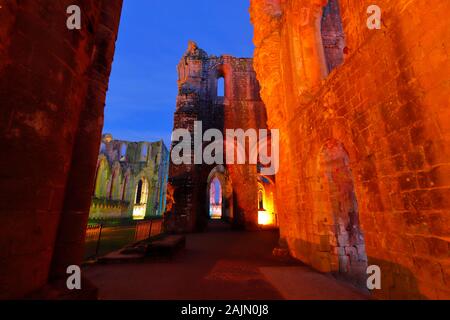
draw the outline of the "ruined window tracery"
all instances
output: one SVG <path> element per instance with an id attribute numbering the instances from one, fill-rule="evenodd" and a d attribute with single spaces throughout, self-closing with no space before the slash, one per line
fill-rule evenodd
<path id="1" fill-rule="evenodd" d="M 121 146 L 120 153 L 120 161 L 125 161 L 126 159 L 127 150 L 127 146 L 126 144 L 122 144 Z"/>
<path id="2" fill-rule="evenodd" d="M 324 7 L 321 24 L 321 33 L 326 65 L 328 73 L 329 73 L 344 62 L 345 38 L 338 0 L 329 0 L 327 5 Z"/>

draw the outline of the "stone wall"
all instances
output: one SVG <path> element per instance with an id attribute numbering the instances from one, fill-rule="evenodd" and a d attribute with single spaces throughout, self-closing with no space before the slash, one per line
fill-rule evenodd
<path id="1" fill-rule="evenodd" d="M 328 73 L 320 27 L 324 1 L 278 0 L 251 0 L 251 15 L 255 30 L 255 69 L 262 88 L 261 95 L 267 107 L 269 127 L 281 129 L 281 162 L 276 184 L 281 235 L 288 243 L 292 255 L 322 271 L 350 275 L 346 263 L 359 253 L 347 252 L 342 243 L 349 243 L 349 231 L 341 228 L 342 217 L 338 215 L 348 202 L 348 195 L 354 194 L 352 214 L 358 213 L 348 225 L 362 234 L 366 246 L 353 246 L 365 250 L 369 265 L 380 265 L 382 272 L 382 289 L 372 292 L 378 298 L 450 298 L 450 262 L 449 253 L 450 217 L 450 139 L 449 132 L 450 74 L 449 43 L 450 35 L 449 2 L 407 1 L 375 1 L 382 10 L 382 29 L 370 31 L 366 24 L 368 7 L 374 1 L 342 0 L 338 2 L 345 37 L 344 62 Z M 344 172 L 351 183 L 337 184 L 335 176 Z M 341 193 L 346 187 L 351 193 Z"/>
<path id="2" fill-rule="evenodd" d="M 94 193 L 90 213 L 90 219 L 100 219 L 133 218 L 133 211 L 137 195 L 138 183 L 145 178 L 148 188 L 148 196 L 145 213 L 147 217 L 163 215 L 165 211 L 167 178 L 168 180 L 169 153 L 163 141 L 151 142 L 132 142 L 121 140 L 116 140 L 109 134 L 104 134 L 97 163 Z"/>
<path id="3" fill-rule="evenodd" d="M 39 289 L 60 275 L 66 275 L 66 266 L 81 263 L 83 255 L 85 234 L 103 122 L 103 109 L 122 5 L 122 0 L 87 0 L 67 1 L 27 0 L 23 1 L 9 0 L 0 2 L 0 103 L 2 110 L 0 114 L 0 143 L 2 150 L 0 163 L 0 298 L 19 298 Z M 67 7 L 74 4 L 79 5 L 82 11 L 82 29 L 70 31 L 66 26 Z"/>
<path id="4" fill-rule="evenodd" d="M 267 129 L 265 107 L 259 95 L 259 85 L 253 67 L 253 59 L 243 58 L 236 58 L 225 55 L 220 57 L 210 56 L 193 42 L 189 42 L 189 47 L 178 65 L 179 82 L 178 80 L 179 92 L 174 120 L 174 129 L 186 128 L 190 131 L 194 142 L 194 121 L 202 121 L 202 133 L 211 128 L 218 129 L 223 133 L 228 129 Z M 209 215 L 207 187 L 208 176 L 215 169 L 215 165 L 198 164 L 186 165 L 175 165 L 171 163 L 169 176 L 170 182 L 174 187 L 174 194 L 175 200 L 173 221 L 178 221 L 169 228 L 179 231 L 189 231 L 205 229 Z M 257 165 L 229 165 L 222 170 L 225 175 L 229 175 L 232 182 L 232 202 L 234 215 L 233 220 L 236 225 L 251 228 L 257 228 Z M 225 97 L 218 97 L 218 80 L 223 76 L 225 84 Z"/>
<path id="5" fill-rule="evenodd" d="M 132 219 L 132 206 L 130 206 L 130 202 L 125 201 L 115 200 L 100 198 L 93 198 L 89 214 L 89 220 L 92 221 L 116 220 L 127 219 Z"/>

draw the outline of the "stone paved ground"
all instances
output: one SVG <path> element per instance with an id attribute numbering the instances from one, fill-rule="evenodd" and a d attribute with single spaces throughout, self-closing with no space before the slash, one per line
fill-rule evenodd
<path id="1" fill-rule="evenodd" d="M 100 289 L 100 299 L 235 299 L 239 300 L 254 299 L 359 299 L 366 298 L 350 287 L 332 278 L 318 273 L 294 261 L 282 261 L 272 256 L 272 249 L 277 245 L 278 234 L 272 231 L 256 232 L 240 232 L 228 230 L 214 226 L 208 233 L 187 235 L 186 249 L 171 259 L 155 260 L 139 263 L 89 266 L 84 270 L 84 274 Z"/>

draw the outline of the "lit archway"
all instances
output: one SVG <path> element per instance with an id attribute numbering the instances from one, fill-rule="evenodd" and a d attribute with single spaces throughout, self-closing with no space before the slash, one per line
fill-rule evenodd
<path id="1" fill-rule="evenodd" d="M 121 148 L 120 146 L 120 151 L 119 160 L 122 161 L 126 161 L 127 159 L 127 151 L 128 147 L 126 143 L 122 143 Z"/>
<path id="2" fill-rule="evenodd" d="M 266 226 L 274 227 L 278 226 L 278 221 L 276 212 L 275 208 L 274 193 L 274 182 L 269 178 L 265 176 L 259 176 L 258 179 L 258 224 L 261 226 Z"/>
<path id="3" fill-rule="evenodd" d="M 207 203 L 208 219 L 223 219 L 231 222 L 234 218 L 233 207 L 233 189 L 231 179 L 229 176 L 228 172 L 223 165 L 219 165 L 212 170 L 209 175 L 207 181 Z"/>
<path id="4" fill-rule="evenodd" d="M 108 161 L 105 156 L 100 156 L 98 162 L 95 180 L 94 197 L 101 199 L 103 199 L 107 198 L 108 194 L 108 186 L 109 182 L 108 182 L 111 178 L 111 172 Z"/>
<path id="5" fill-rule="evenodd" d="M 211 219 L 221 219 L 222 217 L 222 187 L 220 181 L 216 176 L 211 182 L 210 185 L 210 197 L 209 214 Z"/>
<path id="6" fill-rule="evenodd" d="M 133 209 L 133 219 L 136 220 L 141 220 L 145 218 L 147 209 L 148 197 L 149 187 L 148 180 L 145 178 L 141 178 L 137 184 L 136 188 L 136 192 L 135 201 Z"/>

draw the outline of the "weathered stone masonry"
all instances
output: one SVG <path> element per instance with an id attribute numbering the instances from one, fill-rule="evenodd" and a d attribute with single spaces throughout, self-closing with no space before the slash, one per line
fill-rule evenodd
<path id="1" fill-rule="evenodd" d="M 331 52 L 324 44 L 330 44 L 330 32 L 324 38 L 323 26 L 330 18 L 323 17 L 323 7 L 329 1 L 273 0 L 251 0 L 251 15 L 255 30 L 255 67 L 262 89 L 261 94 L 267 108 L 269 127 L 281 129 L 280 171 L 277 176 L 277 193 L 281 235 L 288 243 L 292 255 L 320 270 L 349 274 L 349 262 L 360 253 L 347 246 L 356 233 L 362 235 L 369 264 L 380 265 L 382 272 L 382 290 L 374 290 L 374 296 L 382 298 L 450 298 L 450 263 L 449 254 L 450 218 L 450 162 L 449 110 L 450 99 L 449 2 L 405 1 L 387 1 L 333 0 L 332 10 L 342 22 L 345 39 L 342 64 L 335 54 L 331 70 L 327 62 Z M 366 25 L 368 5 L 377 4 L 382 10 L 382 30 L 369 30 Z M 348 215 L 341 216 L 343 210 L 350 210 Z M 361 244 L 353 248 L 365 249 Z"/>
<path id="2" fill-rule="evenodd" d="M 323 15 L 326 0 L 251 0 L 251 14 L 255 29 L 256 51 L 253 63 L 261 88 L 262 103 L 251 60 L 228 57 L 210 57 L 193 45 L 180 64 L 180 90 L 174 128 L 189 127 L 197 119 L 205 120 L 206 127 L 252 128 L 266 125 L 265 103 L 269 127 L 280 129 L 281 164 L 276 186 L 281 235 L 293 255 L 320 270 L 336 272 L 358 283 L 365 264 L 378 264 L 382 270 L 382 290 L 373 292 L 379 298 L 450 298 L 450 261 L 449 257 L 450 213 L 449 82 L 450 78 L 448 1 L 330 0 Z M 0 265 L 0 298 L 21 298 L 64 276 L 67 265 L 78 264 L 82 261 L 85 234 L 103 123 L 103 108 L 121 10 L 122 0 L 0 0 Z M 177 204 L 174 229 L 187 230 L 204 227 L 207 215 L 207 180 L 218 175 L 227 187 L 228 212 L 239 225 L 256 225 L 258 180 L 257 167 L 243 166 L 205 168 L 188 166 L 171 169 Z M 69 31 L 66 27 L 66 7 L 79 4 L 83 12 L 82 31 Z M 366 8 L 374 2 L 383 9 L 382 30 L 368 30 Z M 225 76 L 228 89 L 223 100 L 212 94 L 219 76 Z"/>
<path id="3" fill-rule="evenodd" d="M 50 280 L 66 274 L 66 266 L 80 263 L 83 257 L 85 229 L 91 200 L 95 170 L 103 123 L 103 109 L 122 5 L 122 0 L 67 0 L 49 1 L 43 0 L 7 1 L 1 0 L 0 5 L 0 143 L 2 150 L 0 160 L 0 292 L 0 298 L 15 298 L 22 297 L 45 286 Z M 83 12 L 82 30 L 69 31 L 66 26 L 66 8 L 74 4 L 79 5 Z"/>
<path id="4" fill-rule="evenodd" d="M 174 120 L 174 129 L 186 128 L 191 132 L 193 141 L 194 121 L 203 121 L 203 132 L 211 128 L 218 129 L 225 133 L 225 129 L 267 129 L 265 107 L 259 96 L 259 87 L 253 67 L 253 59 L 243 58 L 236 58 L 225 55 L 220 57 L 210 56 L 193 42 L 189 42 L 189 47 L 178 65 L 179 83 L 179 92 Z M 174 213 L 169 220 L 169 229 L 175 231 L 186 231 L 201 230 L 205 228 L 209 217 L 208 210 L 208 184 L 215 171 L 223 177 L 223 183 L 229 186 L 225 205 L 228 217 L 235 225 L 256 228 L 258 221 L 258 173 L 257 166 L 249 164 L 241 165 L 229 165 L 216 167 L 212 165 L 178 165 L 170 164 L 169 180 L 173 187 L 175 200 Z M 218 80 L 223 76 L 225 83 L 225 97 L 218 97 Z"/>
<path id="5" fill-rule="evenodd" d="M 166 199 L 166 192 L 169 162 L 169 153 L 163 141 L 152 142 L 132 142 L 113 139 L 112 134 L 104 134 L 103 137 L 97 164 L 95 178 L 95 186 L 89 218 L 93 220 L 128 219 L 141 219 L 161 216 L 165 213 Z"/>

